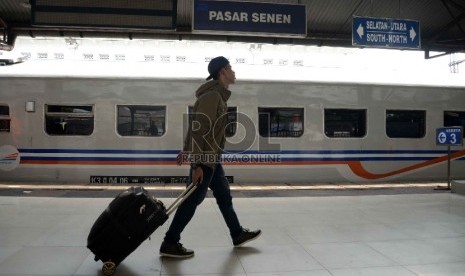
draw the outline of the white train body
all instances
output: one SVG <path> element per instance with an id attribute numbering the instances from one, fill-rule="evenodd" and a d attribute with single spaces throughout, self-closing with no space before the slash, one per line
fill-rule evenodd
<path id="1" fill-rule="evenodd" d="M 239 81 L 229 88 L 234 92 L 227 105 L 237 108 L 237 114 L 245 115 L 256 131 L 251 135 L 249 127 L 238 123 L 233 136 L 227 140 L 237 146 L 227 149 L 224 167 L 227 175 L 233 177 L 234 182 L 243 184 L 260 183 L 311 183 L 445 181 L 447 174 L 447 146 L 437 145 L 436 129 L 444 126 L 446 113 L 456 112 L 462 116 L 465 111 L 465 89 L 449 87 L 405 86 L 335 83 L 250 81 Z M 0 104 L 3 108 L 3 129 L 0 133 L 0 181 L 7 182 L 90 183 L 152 183 L 184 181 L 189 167 L 175 165 L 176 156 L 183 144 L 183 116 L 194 103 L 194 92 L 202 80 L 116 78 L 52 77 L 0 77 Z M 161 108 L 165 112 L 161 121 L 154 122 L 158 128 L 156 136 L 127 136 L 118 131 L 118 111 L 121 106 L 145 106 Z M 92 116 L 93 127 L 88 135 L 55 135 L 46 130 L 47 113 L 59 116 L 63 110 L 52 108 L 59 106 L 90 107 L 83 116 Z M 274 137 L 261 137 L 258 130 L 260 126 L 259 110 L 281 109 L 303 111 L 293 130 L 286 126 L 286 131 L 297 131 L 298 135 L 271 135 Z M 390 137 L 387 133 L 387 115 L 392 111 L 419 111 L 425 114 L 424 133 L 418 137 Z M 359 110 L 365 116 L 363 130 L 345 129 L 329 133 L 327 111 Z M 465 151 L 462 146 L 452 146 L 452 178 L 465 179 Z M 360 132 L 354 138 L 350 131 Z M 273 131 L 274 126 L 268 126 L 266 131 Z M 66 115 L 61 126 L 66 125 Z"/>

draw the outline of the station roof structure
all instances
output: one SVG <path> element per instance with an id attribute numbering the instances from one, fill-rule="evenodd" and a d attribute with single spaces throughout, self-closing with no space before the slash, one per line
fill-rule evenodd
<path id="1" fill-rule="evenodd" d="M 0 0 L 0 29 L 3 34 L 0 38 L 0 50 L 11 50 L 14 46 L 15 38 L 21 34 L 33 37 L 54 36 L 102 37 L 170 39 L 187 40 L 232 41 L 240 42 L 348 47 L 361 47 L 352 45 L 353 16 L 376 18 L 404 19 L 418 21 L 420 25 L 420 50 L 425 52 L 425 58 L 451 53 L 465 52 L 465 2 L 461 0 L 247 0 L 236 0 L 232 2 L 249 2 L 304 5 L 306 12 L 306 35 L 301 37 L 287 37 L 272 35 L 246 35 L 239 33 L 198 33 L 193 31 L 193 0 L 140 0 L 136 1 L 118 0 L 82 0 L 78 1 L 62 0 Z M 120 19 L 128 15 L 127 10 L 136 11 L 135 18 L 129 18 L 123 26 Z M 103 16 L 110 16 L 111 25 L 97 26 Z M 160 15 L 156 18 L 153 25 L 145 15 Z M 133 21 L 141 22 L 136 28 L 126 23 Z M 64 6 L 68 14 L 58 14 Z M 147 28 L 139 26 L 148 20 Z M 46 25 L 47 20 L 55 23 Z M 56 22 L 66 22 L 66 24 L 56 24 Z M 80 7 L 75 7 L 76 3 L 80 3 Z M 170 22 L 166 28 L 166 19 Z M 432 54 L 437 51 L 443 54 Z"/>

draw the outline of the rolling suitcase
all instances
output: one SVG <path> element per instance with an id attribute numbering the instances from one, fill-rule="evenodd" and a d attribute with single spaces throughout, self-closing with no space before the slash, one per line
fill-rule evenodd
<path id="1" fill-rule="evenodd" d="M 115 271 L 117 266 L 157 229 L 160 226 L 164 224 L 172 212 L 196 189 L 196 185 L 190 184 L 176 200 L 166 209 L 162 202 L 154 197 L 151 197 L 143 187 L 131 187 L 118 195 L 101 214 L 95 222 L 90 231 L 87 241 L 87 246 L 95 255 L 95 261 L 101 260 L 103 262 L 102 271 L 105 275 L 112 275 Z"/>

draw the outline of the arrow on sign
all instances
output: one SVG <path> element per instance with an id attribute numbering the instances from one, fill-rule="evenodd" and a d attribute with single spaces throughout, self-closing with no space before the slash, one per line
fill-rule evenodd
<path id="1" fill-rule="evenodd" d="M 410 37 L 412 41 L 415 39 L 416 35 L 416 33 L 413 27 L 411 27 L 410 33 Z"/>
<path id="2" fill-rule="evenodd" d="M 446 142 L 447 137 L 445 133 L 444 132 L 440 132 L 438 136 L 438 141 L 442 144 Z"/>
<path id="3" fill-rule="evenodd" d="M 364 33 L 364 27 L 363 29 L 362 25 L 361 23 L 357 29 L 357 32 L 360 37 L 361 39 Z"/>

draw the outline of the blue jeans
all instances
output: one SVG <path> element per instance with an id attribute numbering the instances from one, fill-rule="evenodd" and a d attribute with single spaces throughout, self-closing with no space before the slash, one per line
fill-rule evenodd
<path id="1" fill-rule="evenodd" d="M 230 191 L 229 183 L 225 175 L 222 165 L 218 162 L 214 167 L 214 169 L 206 166 L 202 166 L 203 172 L 203 182 L 199 184 L 197 188 L 178 208 L 174 216 L 170 226 L 166 234 L 164 239 L 166 242 L 173 243 L 179 242 L 181 233 L 192 218 L 196 210 L 197 206 L 201 204 L 205 197 L 209 187 L 213 192 L 214 196 L 225 221 L 229 229 L 232 239 L 236 238 L 242 232 L 242 228 L 239 222 L 232 203 L 232 197 Z M 192 167 L 190 170 L 190 178 L 192 175 Z"/>

